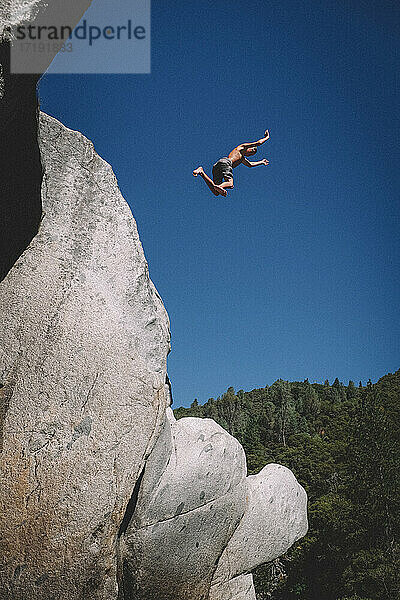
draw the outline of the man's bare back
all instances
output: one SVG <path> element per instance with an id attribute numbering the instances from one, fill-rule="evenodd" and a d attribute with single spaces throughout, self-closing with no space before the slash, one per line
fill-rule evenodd
<path id="1" fill-rule="evenodd" d="M 251 143 L 244 143 L 239 145 L 232 150 L 227 157 L 222 158 L 213 165 L 213 180 L 206 174 L 202 166 L 199 167 L 192 172 L 196 178 L 199 174 L 206 183 L 212 193 L 216 196 L 220 195 L 227 196 L 227 189 L 231 189 L 234 187 L 233 178 L 233 169 L 242 164 L 248 167 L 253 167 L 261 165 L 268 166 L 269 162 L 266 158 L 259 161 L 251 162 L 246 157 L 254 155 L 257 151 L 257 147 L 266 142 L 269 138 L 269 131 L 266 130 L 263 138 Z"/>

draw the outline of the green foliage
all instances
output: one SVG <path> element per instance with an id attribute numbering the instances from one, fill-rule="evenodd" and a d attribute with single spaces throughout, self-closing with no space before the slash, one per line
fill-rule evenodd
<path id="1" fill-rule="evenodd" d="M 372 600 L 369 598 L 360 598 L 360 597 L 356 595 L 352 595 L 354 596 L 342 598 L 339 600 Z"/>
<path id="2" fill-rule="evenodd" d="M 285 556 L 256 570 L 255 579 L 258 600 L 381 600 L 398 599 L 400 595 L 398 576 L 400 569 L 399 530 L 400 500 L 398 491 L 400 467 L 398 444 L 400 437 L 400 370 L 382 378 L 375 385 L 357 386 L 351 380 L 346 387 L 336 378 L 332 386 L 327 379 L 323 385 L 279 380 L 271 386 L 237 394 L 232 387 L 218 400 L 211 398 L 202 406 L 195 401 L 190 408 L 180 408 L 175 411 L 176 417 L 193 416 L 213 418 L 241 441 L 246 453 L 249 473 L 256 473 L 268 463 L 277 462 L 290 468 L 308 493 L 310 529 L 307 536 L 294 545 Z"/>

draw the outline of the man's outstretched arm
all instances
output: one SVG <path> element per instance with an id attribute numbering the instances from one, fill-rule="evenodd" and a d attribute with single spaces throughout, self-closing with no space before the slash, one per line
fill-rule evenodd
<path id="1" fill-rule="evenodd" d="M 262 165 L 268 166 L 269 162 L 267 159 L 263 159 L 259 161 L 256 161 L 252 162 L 244 158 L 241 163 L 248 167 L 254 167 Z"/>
<path id="2" fill-rule="evenodd" d="M 252 147 L 256 147 L 260 146 L 266 142 L 269 138 L 269 132 L 270 131 L 266 130 L 263 138 L 262 138 L 257 141 L 249 143 L 244 143 L 239 146 L 240 148 L 247 149 Z"/>

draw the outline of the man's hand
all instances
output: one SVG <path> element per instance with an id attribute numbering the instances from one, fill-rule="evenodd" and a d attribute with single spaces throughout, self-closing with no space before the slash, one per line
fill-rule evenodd
<path id="1" fill-rule="evenodd" d="M 248 158 L 243 158 L 241 163 L 248 167 L 254 167 L 263 165 L 267 166 L 269 165 L 269 161 L 266 159 L 262 159 L 259 161 L 251 162 L 246 159 Z"/>
<path id="2" fill-rule="evenodd" d="M 240 144 L 237 148 L 239 151 L 243 150 L 247 150 L 248 148 L 261 146 L 263 144 L 269 139 L 269 132 L 267 129 L 264 134 L 264 137 L 254 142 Z"/>

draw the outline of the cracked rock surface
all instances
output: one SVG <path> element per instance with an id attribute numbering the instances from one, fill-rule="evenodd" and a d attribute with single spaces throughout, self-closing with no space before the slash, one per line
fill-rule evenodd
<path id="1" fill-rule="evenodd" d="M 0 285 L 0 439 L 2 480 L 0 490 L 0 600 L 115 599 L 117 592 L 117 540 L 118 530 L 137 479 L 160 431 L 169 399 L 165 390 L 166 360 L 169 349 L 169 321 L 161 300 L 151 281 L 134 219 L 119 190 L 111 167 L 96 154 L 91 143 L 79 133 L 69 130 L 53 118 L 42 114 L 40 118 L 40 148 L 44 173 L 42 188 L 43 216 L 39 232 Z"/>

